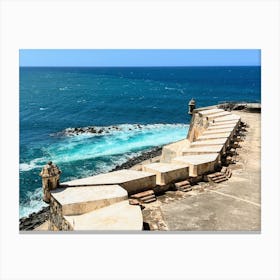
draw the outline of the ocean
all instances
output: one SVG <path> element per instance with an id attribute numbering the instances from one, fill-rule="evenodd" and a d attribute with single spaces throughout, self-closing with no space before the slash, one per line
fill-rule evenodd
<path id="1" fill-rule="evenodd" d="M 62 169 L 61 182 L 106 172 L 134 157 L 157 146 L 180 140 L 186 137 L 190 120 L 188 113 L 188 103 L 191 98 L 195 98 L 197 107 L 203 107 L 227 101 L 261 102 L 261 67 L 163 67 L 89 68 L 64 68 L 20 67 L 20 149 L 19 216 L 23 217 L 41 209 L 45 204 L 42 200 L 41 178 L 39 174 L 43 165 L 50 159 Z M 76 135 L 66 135 L 62 132 L 69 128 L 82 127 L 94 126 L 99 133 L 93 134 L 87 133 Z"/>

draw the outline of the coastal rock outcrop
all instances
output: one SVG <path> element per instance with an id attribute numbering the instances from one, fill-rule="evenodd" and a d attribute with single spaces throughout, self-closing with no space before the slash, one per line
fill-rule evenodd
<path id="1" fill-rule="evenodd" d="M 95 126 L 79 127 L 71 128 L 67 128 L 62 131 L 55 133 L 51 134 L 51 136 L 72 136 L 84 134 L 89 134 L 102 135 L 111 133 L 115 131 L 123 131 L 128 130 L 130 131 L 136 129 L 142 129 L 143 125 L 137 124 L 127 126 L 123 125 L 115 126 L 116 125 L 110 126 L 103 126 L 105 127 Z"/>

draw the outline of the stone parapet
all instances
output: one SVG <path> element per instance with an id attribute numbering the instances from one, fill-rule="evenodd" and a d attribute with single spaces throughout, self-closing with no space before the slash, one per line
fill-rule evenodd
<path id="1" fill-rule="evenodd" d="M 189 177 L 189 166 L 186 164 L 185 166 L 173 164 L 163 163 L 151 163 L 153 164 L 144 165 L 143 167 L 143 171 L 145 171 L 156 174 L 156 181 L 157 185 L 165 185 L 169 184 L 173 182 L 177 182 L 179 180 L 183 180 Z"/>

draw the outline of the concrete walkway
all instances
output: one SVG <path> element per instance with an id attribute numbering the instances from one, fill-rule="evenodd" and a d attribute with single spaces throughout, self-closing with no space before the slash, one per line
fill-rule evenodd
<path id="1" fill-rule="evenodd" d="M 170 191 L 159 197 L 157 202 L 149 206 L 143 211 L 144 219 L 149 220 L 154 230 L 159 229 L 178 231 L 259 231 L 261 230 L 260 179 L 260 153 L 261 149 L 260 142 L 260 122 L 261 114 L 257 113 L 252 113 L 234 112 L 240 115 L 243 121 L 247 122 L 250 126 L 247 133 L 245 141 L 241 143 L 242 148 L 238 150 L 237 163 L 229 166 L 234 172 L 231 178 L 223 183 L 217 184 L 213 187 L 207 183 L 203 183 L 193 188 L 193 191 L 186 193 Z"/>

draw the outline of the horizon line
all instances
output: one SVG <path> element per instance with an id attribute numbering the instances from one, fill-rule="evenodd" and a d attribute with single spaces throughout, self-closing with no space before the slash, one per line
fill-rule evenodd
<path id="1" fill-rule="evenodd" d="M 33 65 L 35 66 L 25 65 L 21 65 L 18 67 L 23 68 L 134 68 L 167 68 L 176 67 L 180 68 L 187 67 L 261 67 L 261 65 L 184 65 L 186 66 L 178 65 L 173 65 L 153 66 L 108 66 L 74 66 L 76 65 L 70 66 L 47 66 L 43 66 L 37 65 L 39 66 Z"/>

